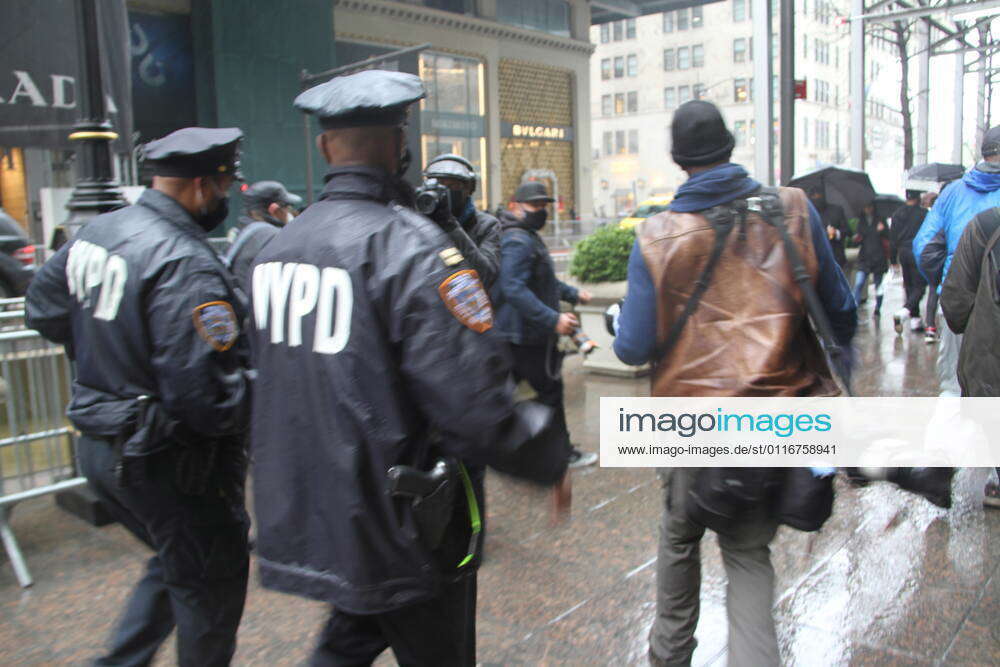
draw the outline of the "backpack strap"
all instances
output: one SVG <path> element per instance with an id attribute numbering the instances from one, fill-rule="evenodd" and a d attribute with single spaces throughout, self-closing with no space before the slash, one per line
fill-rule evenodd
<path id="1" fill-rule="evenodd" d="M 777 230 L 782 238 L 792 270 L 793 278 L 803 294 L 808 314 L 822 346 L 830 358 L 830 369 L 845 395 L 851 397 L 850 387 L 846 377 L 841 373 L 842 364 L 846 362 L 843 348 L 837 343 L 828 317 L 816 292 L 797 245 L 790 235 L 784 223 L 784 212 L 778 189 L 771 187 L 763 187 L 746 200 L 748 210 L 758 215 Z"/>
<path id="2" fill-rule="evenodd" d="M 676 343 L 690 317 L 697 309 L 701 299 L 708 288 L 713 274 L 724 249 L 726 241 L 735 224 L 737 218 L 745 219 L 746 211 L 745 207 L 741 212 L 730 204 L 710 208 L 701 212 L 709 221 L 712 225 L 715 233 L 715 241 L 712 252 L 679 318 L 675 320 L 664 341 L 656 350 L 656 359 L 663 359 Z"/>

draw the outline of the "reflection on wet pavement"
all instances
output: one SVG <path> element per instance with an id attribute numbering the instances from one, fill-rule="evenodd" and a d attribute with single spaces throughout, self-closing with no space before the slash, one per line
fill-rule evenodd
<path id="1" fill-rule="evenodd" d="M 1000 664 L 1000 512 L 984 513 L 979 503 L 983 472 L 962 470 L 956 482 L 957 505 L 948 512 L 882 484 L 856 490 L 839 483 L 835 513 L 821 533 L 806 534 L 782 528 L 772 547 L 777 583 L 775 610 L 783 659 L 789 665 L 847 665 Z M 574 516 L 566 526 L 548 526 L 548 495 L 495 475 L 488 478 L 488 536 L 485 563 L 479 574 L 478 653 L 482 665 L 645 665 L 647 635 L 655 612 L 655 555 L 661 491 L 653 471 L 593 468 L 574 473 Z M 7 562 L 0 555 L 0 665 L 75 664 L 97 655 L 144 561 L 144 551 L 117 525 L 96 530 L 54 508 L 50 498 L 19 505 L 12 520 L 37 581 L 33 590 L 18 589 Z M 876 327 L 864 306 L 857 344 L 856 392 L 861 395 L 936 395 L 935 347 L 909 331 L 897 338 L 890 315 L 901 304 L 901 284 L 889 283 L 881 324 Z M 240 634 L 236 665 L 298 665 L 307 658 L 324 614 L 323 605 L 263 590 L 253 579 Z M 566 363 L 568 416 L 575 441 L 585 450 L 597 450 L 599 397 L 647 394 L 648 381 L 601 378 L 584 374 L 577 358 Z M 715 538 L 709 533 L 703 542 L 703 593 L 695 665 L 726 664 L 725 575 Z M 170 645 L 158 655 L 157 664 L 173 664 L 176 655 Z M 395 664 L 389 653 L 378 664 Z"/>

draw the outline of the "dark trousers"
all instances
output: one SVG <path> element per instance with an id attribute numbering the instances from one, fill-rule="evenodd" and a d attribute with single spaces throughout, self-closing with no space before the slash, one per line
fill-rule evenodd
<path id="1" fill-rule="evenodd" d="M 562 355 L 557 349 L 554 339 L 549 345 L 510 345 L 514 376 L 517 381 L 526 381 L 537 394 L 536 401 L 554 408 L 555 412 L 553 427 L 564 441 L 567 452 L 571 449 L 569 433 L 565 415 L 563 382 L 561 376 Z"/>
<path id="2" fill-rule="evenodd" d="M 906 298 L 905 306 L 909 312 L 911 317 L 920 317 L 920 303 L 923 297 L 927 284 L 923 277 L 919 272 L 915 258 L 911 249 L 903 248 L 898 251 L 898 259 L 902 269 L 904 287 Z"/>
<path id="3" fill-rule="evenodd" d="M 145 574 L 132 593 L 112 640 L 110 652 L 95 663 L 99 665 L 148 665 L 162 643 L 176 626 L 179 665 L 228 665 L 236 648 L 236 635 L 243 610 L 247 586 L 249 559 L 247 539 L 249 522 L 244 506 L 242 479 L 213 483 L 206 495 L 185 496 L 176 489 L 174 455 L 169 451 L 148 456 L 130 486 L 119 489 L 114 471 L 117 457 L 110 442 L 82 435 L 78 444 L 78 462 L 92 489 L 123 526 L 153 550 Z"/>
<path id="4" fill-rule="evenodd" d="M 937 284 L 928 284 L 928 298 L 926 310 L 926 326 L 936 328 L 936 318 L 938 307 L 938 299 Z"/>
<path id="5" fill-rule="evenodd" d="M 445 587 L 441 595 L 430 600 L 389 612 L 367 615 L 351 614 L 333 609 L 323 631 L 310 663 L 316 667 L 358 667 L 370 665 L 386 648 L 391 647 L 400 667 L 471 667 L 476 664 L 475 633 L 477 583 L 474 572 Z"/>

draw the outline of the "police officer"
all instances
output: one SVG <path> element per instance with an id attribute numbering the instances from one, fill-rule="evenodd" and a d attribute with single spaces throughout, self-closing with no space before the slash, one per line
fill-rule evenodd
<path id="1" fill-rule="evenodd" d="M 243 608 L 248 575 L 247 518 L 242 495 L 246 461 L 242 435 L 248 423 L 249 389 L 245 374 L 246 349 L 237 324 L 245 317 L 227 270 L 206 241 L 206 234 L 227 217 L 227 192 L 237 172 L 240 129 L 185 128 L 147 145 L 144 154 L 154 173 L 153 184 L 134 205 L 95 217 L 40 270 L 30 287 L 26 303 L 26 323 L 50 340 L 66 345 L 78 371 L 67 415 L 81 433 L 77 449 L 78 462 L 92 489 L 119 521 L 154 552 L 113 636 L 110 651 L 97 664 L 149 664 L 160 645 L 176 627 L 178 660 L 181 665 L 226 665 L 230 661 Z"/>
<path id="2" fill-rule="evenodd" d="M 255 389 L 252 432 L 260 572 L 263 586 L 327 602 L 333 607 L 312 659 L 318 665 L 369 665 L 388 645 L 405 665 L 475 665 L 476 536 L 480 522 L 465 465 L 490 465 L 548 486 L 565 477 L 566 455 L 544 430 L 552 411 L 538 404 L 514 405 L 503 348 L 494 337 L 491 305 L 477 273 L 436 224 L 398 203 L 409 198 L 402 176 L 408 163 L 405 123 L 409 106 L 426 95 L 420 79 L 410 74 L 371 70 L 331 80 L 299 95 L 294 106 L 320 118 L 319 150 L 331 167 L 322 196 L 260 252 L 252 270 L 252 345 L 259 376 Z M 440 458 L 453 485 L 433 485 L 440 495 L 398 486 L 386 471 L 405 469 L 424 476 Z M 448 523 L 436 535 L 429 528 L 436 518 Z"/>
<path id="3" fill-rule="evenodd" d="M 262 248 L 277 234 L 278 230 L 294 218 L 297 209 L 302 203 L 302 198 L 289 192 L 284 185 L 276 181 L 258 181 L 243 191 L 243 201 L 246 214 L 239 219 L 239 226 L 234 228 L 230 247 L 226 256 L 226 262 L 229 266 L 238 285 L 245 293 L 249 293 L 249 270 L 253 260 Z"/>
<path id="4" fill-rule="evenodd" d="M 449 195 L 430 216 L 443 230 L 457 249 L 478 273 L 487 290 L 493 285 L 498 273 L 500 261 L 501 230 L 499 221 L 492 215 L 476 209 L 472 196 L 476 191 L 478 178 L 472 163 L 457 154 L 442 154 L 430 161 L 423 172 L 425 180 L 435 179 L 439 184 L 448 187 Z"/>

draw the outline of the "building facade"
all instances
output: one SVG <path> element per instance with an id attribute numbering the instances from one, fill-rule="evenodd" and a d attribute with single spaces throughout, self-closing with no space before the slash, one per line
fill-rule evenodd
<path id="1" fill-rule="evenodd" d="M 751 0 L 725 0 L 704 5 L 593 26 L 590 34 L 596 48 L 591 64 L 594 213 L 599 216 L 623 216 L 645 198 L 672 194 L 687 177 L 670 159 L 670 122 L 675 109 L 689 99 L 705 99 L 718 105 L 737 141 L 732 160 L 753 171 L 755 142 Z M 795 169 L 797 174 L 822 164 L 848 164 L 849 128 L 848 84 L 850 67 L 849 26 L 839 19 L 847 13 L 846 1 L 796 0 L 796 79 L 806 79 L 807 98 L 796 102 Z M 902 139 L 898 87 L 898 65 L 884 39 L 872 38 L 867 53 L 868 115 L 865 140 L 869 148 L 868 168 L 877 186 L 895 187 L 902 179 Z M 778 64 L 778 35 L 774 35 L 774 116 L 778 116 L 777 80 Z M 776 155 L 780 125 L 774 122 Z M 778 172 L 776 160 L 776 182 L 788 181 Z"/>
<path id="2" fill-rule="evenodd" d="M 432 48 L 379 66 L 420 74 L 428 88 L 428 95 L 411 116 L 412 138 L 416 172 L 436 155 L 445 152 L 459 153 L 474 163 L 482 178 L 477 205 L 492 209 L 505 205 L 522 179 L 534 177 L 546 181 L 557 196 L 560 218 L 591 209 L 590 138 L 590 8 L 586 0 L 431 0 L 409 3 L 380 0 L 333 0 L 337 61 L 341 65 L 415 44 L 430 43 Z"/>

